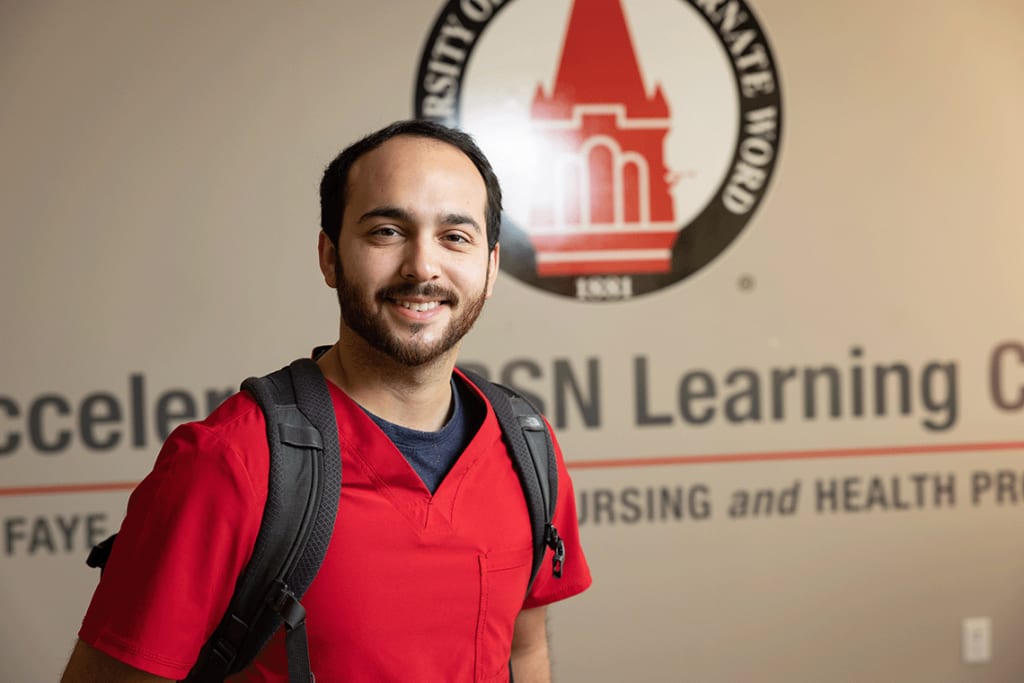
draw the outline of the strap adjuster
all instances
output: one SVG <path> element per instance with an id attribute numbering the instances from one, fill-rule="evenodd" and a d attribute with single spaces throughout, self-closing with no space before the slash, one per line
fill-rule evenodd
<path id="1" fill-rule="evenodd" d="M 213 654 L 217 655 L 227 665 L 231 664 L 234 660 L 237 654 L 237 650 L 232 643 L 227 640 L 222 638 L 213 643 L 211 649 Z"/>
<path id="2" fill-rule="evenodd" d="M 276 582 L 277 592 L 270 601 L 270 605 L 276 613 L 281 616 L 289 630 L 292 630 L 303 624 L 306 616 L 306 610 L 290 589 L 282 581 Z"/>

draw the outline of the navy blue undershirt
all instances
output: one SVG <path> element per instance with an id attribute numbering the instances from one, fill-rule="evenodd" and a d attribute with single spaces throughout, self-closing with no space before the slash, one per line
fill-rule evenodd
<path id="1" fill-rule="evenodd" d="M 366 414 L 374 421 L 395 445 L 423 481 L 429 491 L 433 494 L 478 430 L 486 413 L 486 408 L 474 391 L 461 380 L 452 377 L 453 406 L 450 419 L 439 431 L 430 432 L 411 429 L 389 422 L 365 410 Z"/>

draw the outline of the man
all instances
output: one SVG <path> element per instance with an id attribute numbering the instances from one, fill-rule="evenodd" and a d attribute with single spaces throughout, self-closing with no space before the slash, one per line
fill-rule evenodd
<path id="1" fill-rule="evenodd" d="M 564 576 L 556 578 L 546 560 L 527 596 L 533 542 L 523 494 L 493 412 L 481 393 L 454 368 L 459 346 L 492 291 L 499 267 L 500 188 L 488 162 L 468 135 L 428 122 L 405 121 L 377 131 L 346 149 L 328 166 L 321 184 L 320 266 L 327 285 L 336 289 L 341 311 L 339 341 L 316 357 L 334 401 L 342 453 L 343 483 L 334 535 L 323 564 L 303 600 L 312 668 L 319 681 L 508 681 L 510 661 L 516 683 L 550 681 L 545 606 L 585 590 L 592 581 L 579 543 L 572 487 L 557 445 L 559 484 L 555 521 L 565 543 Z M 267 491 L 268 450 L 262 414 L 250 396 L 239 392 L 202 422 L 183 425 L 167 440 L 152 471 L 131 496 L 122 530 L 85 618 L 63 680 L 67 683 L 164 681 L 184 678 L 225 610 L 236 579 L 251 553 Z M 280 631 L 238 681 L 288 681 L 283 639 Z"/>

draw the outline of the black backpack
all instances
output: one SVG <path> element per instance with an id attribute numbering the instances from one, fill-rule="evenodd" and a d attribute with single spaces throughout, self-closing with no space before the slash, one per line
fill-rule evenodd
<path id="1" fill-rule="evenodd" d="M 186 683 L 217 683 L 248 666 L 281 626 L 286 627 L 286 645 L 290 683 L 313 683 L 305 627 L 305 610 L 300 601 L 318 571 L 331 538 L 341 488 L 341 459 L 333 404 L 326 381 L 315 362 L 309 359 L 300 359 L 265 377 L 246 379 L 241 388 L 251 393 L 265 414 L 270 455 L 270 467 L 267 499 L 252 555 L 240 576 L 225 615 L 201 651 Z M 534 545 L 531 586 L 548 548 L 553 549 L 553 576 L 561 577 L 565 548 L 552 522 L 557 492 L 557 465 L 550 436 L 542 417 L 525 398 L 504 385 L 492 383 L 473 372 L 463 372 L 484 393 L 496 414 L 520 479 L 530 516 Z M 116 534 L 94 547 L 86 563 L 101 568 L 106 565 Z"/>

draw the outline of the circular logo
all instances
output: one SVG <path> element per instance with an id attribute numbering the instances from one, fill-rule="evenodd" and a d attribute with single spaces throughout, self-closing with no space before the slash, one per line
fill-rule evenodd
<path id="1" fill-rule="evenodd" d="M 777 161 L 782 129 L 780 82 L 768 41 L 748 4 L 740 0 L 451 0 L 442 8 L 422 52 L 414 100 L 415 116 L 459 127 L 472 134 L 495 168 L 504 188 L 501 267 L 517 279 L 548 292 L 585 301 L 622 300 L 659 290 L 692 275 L 715 259 L 744 229 L 764 196 Z"/>

